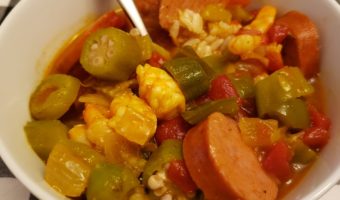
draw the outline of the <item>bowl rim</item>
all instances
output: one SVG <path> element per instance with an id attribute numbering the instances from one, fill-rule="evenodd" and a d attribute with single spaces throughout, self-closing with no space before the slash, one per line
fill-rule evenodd
<path id="1" fill-rule="evenodd" d="M 16 178 L 33 194 L 37 197 L 41 199 L 50 199 L 50 193 L 46 191 L 39 186 L 31 179 L 29 177 L 24 171 L 17 167 L 17 165 L 13 159 L 6 153 L 7 149 L 4 148 L 3 141 L 0 136 L 0 155 L 3 161 Z M 312 199 L 318 199 L 321 197 L 335 185 L 340 182 L 340 165 L 332 174 L 327 180 L 325 184 L 321 185 L 321 189 L 313 194 Z M 26 4 L 30 4 L 31 0 L 20 0 L 17 4 L 7 16 L 3 21 L 0 27 L 0 38 L 1 38 L 3 30 L 7 28 L 10 24 L 17 12 L 26 8 Z M 340 2 L 336 2 L 339 0 L 323 0 L 325 1 L 330 4 L 330 5 L 337 13 L 340 20 Z M 302 198 L 305 199 L 305 197 Z"/>

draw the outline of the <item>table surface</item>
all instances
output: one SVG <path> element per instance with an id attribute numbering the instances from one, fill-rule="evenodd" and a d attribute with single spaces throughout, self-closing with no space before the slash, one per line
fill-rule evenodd
<path id="1" fill-rule="evenodd" d="M 0 158 L 0 194 L 1 200 L 38 200 L 19 182 L 13 175 Z M 11 10 L 20 0 L 0 0 L 0 23 L 2 22 L 3 18 L 2 16 L 6 16 Z M 319 200 L 338 200 L 340 195 L 340 185 L 336 185 L 327 193 Z M 340 2 L 340 0 L 336 1 Z"/>

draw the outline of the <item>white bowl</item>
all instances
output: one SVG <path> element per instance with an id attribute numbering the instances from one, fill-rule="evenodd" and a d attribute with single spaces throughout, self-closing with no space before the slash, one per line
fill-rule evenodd
<path id="1" fill-rule="evenodd" d="M 46 66 L 56 52 L 72 34 L 76 33 L 94 15 L 111 8 L 103 3 L 109 4 L 113 2 L 98 0 L 24 0 L 19 3 L 0 27 L 0 68 L 1 72 L 0 85 L 1 97 L 0 112 L 0 153 L 4 161 L 17 178 L 35 195 L 40 199 L 49 200 L 66 199 L 47 185 L 43 178 L 44 164 L 35 154 L 27 143 L 23 129 L 24 124 L 29 120 L 28 104 L 30 95 L 36 85 L 41 78 Z M 301 11 L 311 17 L 320 29 L 322 54 L 321 70 L 327 96 L 327 113 L 332 120 L 331 139 L 329 143 L 323 150 L 319 158 L 299 185 L 287 195 L 284 199 L 303 199 L 310 200 L 317 199 L 335 184 L 340 178 L 340 122 L 340 90 L 339 63 L 340 41 L 338 34 L 340 30 L 340 8 L 334 0 L 260 0 L 261 4 L 268 3 L 277 6 L 281 13 L 293 9 Z"/>

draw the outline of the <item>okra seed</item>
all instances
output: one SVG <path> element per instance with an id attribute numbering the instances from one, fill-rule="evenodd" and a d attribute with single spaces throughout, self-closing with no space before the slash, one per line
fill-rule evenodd
<path id="1" fill-rule="evenodd" d="M 94 43 L 93 45 L 92 43 L 91 50 L 95 50 L 98 49 L 99 46 L 98 43 Z"/>
<path id="2" fill-rule="evenodd" d="M 107 35 L 103 35 L 100 40 L 102 43 L 106 43 L 108 39 L 108 36 Z"/>
<path id="3" fill-rule="evenodd" d="M 104 58 L 100 56 L 98 56 L 94 58 L 92 62 L 94 66 L 99 66 L 103 64 L 104 64 Z"/>
<path id="4" fill-rule="evenodd" d="M 148 180 L 148 185 L 150 189 L 155 190 L 163 187 L 164 185 L 163 179 L 157 175 L 152 175 Z"/>
<path id="5" fill-rule="evenodd" d="M 167 191 L 167 188 L 166 187 L 162 187 L 156 190 L 153 191 L 155 192 L 153 192 L 155 196 L 160 197 L 164 195 Z"/>
<path id="6" fill-rule="evenodd" d="M 172 200 L 172 198 L 173 200 L 172 195 L 168 194 L 166 194 L 160 198 L 162 199 L 160 200 Z"/>
<path id="7" fill-rule="evenodd" d="M 108 42 L 108 46 L 111 47 L 113 47 L 114 43 L 112 40 L 109 40 Z"/>
<path id="8" fill-rule="evenodd" d="M 106 54 L 107 57 L 110 58 L 114 55 L 114 50 L 113 49 L 109 49 Z"/>

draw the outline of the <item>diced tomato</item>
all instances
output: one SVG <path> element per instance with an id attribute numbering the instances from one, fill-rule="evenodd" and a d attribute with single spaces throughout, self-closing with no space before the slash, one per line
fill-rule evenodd
<path id="1" fill-rule="evenodd" d="M 148 61 L 149 64 L 154 67 L 160 67 L 164 64 L 165 60 L 166 59 L 159 54 L 160 53 L 154 52 L 153 52 L 151 57 Z"/>
<path id="2" fill-rule="evenodd" d="M 284 67 L 282 56 L 279 52 L 269 51 L 267 52 L 266 53 L 266 57 L 268 58 L 269 62 L 268 66 L 266 66 L 266 67 L 269 72 L 273 72 Z"/>
<path id="3" fill-rule="evenodd" d="M 307 128 L 302 136 L 302 139 L 304 143 L 308 146 L 313 149 L 318 150 L 322 148 L 327 144 L 330 137 L 329 130 L 331 124 L 330 120 L 327 116 L 320 112 L 318 110 L 315 106 L 309 103 L 308 106 L 309 115 L 310 115 L 311 124 L 310 128 Z"/>
<path id="4" fill-rule="evenodd" d="M 253 98 L 249 98 L 247 99 L 241 99 L 240 102 L 240 113 L 243 114 L 241 117 L 256 117 L 256 112 L 257 114 L 255 99 Z"/>
<path id="5" fill-rule="evenodd" d="M 269 41 L 270 42 L 282 43 L 284 39 L 288 36 L 289 31 L 288 27 L 283 25 L 277 24 L 274 23 L 268 31 L 267 33 Z"/>
<path id="6" fill-rule="evenodd" d="M 155 135 L 155 138 L 158 145 L 159 145 L 164 141 L 170 139 L 172 139 L 183 140 L 187 131 L 189 130 L 191 126 L 180 116 L 173 119 L 161 122 L 157 128 Z"/>
<path id="7" fill-rule="evenodd" d="M 311 126 L 314 127 L 318 127 L 325 128 L 323 129 L 329 130 L 331 123 L 329 118 L 325 115 L 317 110 L 317 108 L 311 104 L 308 104 L 308 109 L 311 121 Z"/>
<path id="8" fill-rule="evenodd" d="M 292 175 L 292 169 L 290 165 L 290 162 L 292 158 L 292 154 L 291 151 L 285 141 L 279 141 L 278 143 L 274 144 L 274 145 L 271 150 L 270 149 L 263 161 L 263 167 L 267 172 L 276 176 L 280 181 L 284 182 L 288 180 Z"/>
<path id="9" fill-rule="evenodd" d="M 194 102 L 195 105 L 199 105 L 209 102 L 207 101 L 211 101 L 211 100 L 207 94 L 205 94 L 195 99 Z"/>
<path id="10" fill-rule="evenodd" d="M 330 137 L 329 132 L 329 131 L 321 127 L 312 127 L 307 129 L 306 129 L 302 137 L 303 142 L 308 146 L 313 149 L 318 150 L 322 148 L 327 144 Z"/>
<path id="11" fill-rule="evenodd" d="M 117 15 L 115 11 L 110 11 L 104 14 L 89 26 L 74 39 L 66 47 L 55 59 L 51 68 L 51 73 L 68 73 L 72 67 L 76 64 L 80 57 L 82 48 L 85 41 L 89 35 L 98 30 L 102 28 L 113 27 L 119 28 L 123 28 L 126 24 L 125 18 L 121 15 Z"/>
<path id="12" fill-rule="evenodd" d="M 210 90 L 208 91 L 208 95 L 210 99 L 214 100 L 233 97 L 238 97 L 237 91 L 236 90 L 233 85 L 231 81 L 227 76 L 223 75 L 218 75 L 213 81 L 212 79 Z"/>
<path id="13" fill-rule="evenodd" d="M 192 193 L 196 191 L 197 190 L 197 186 L 196 185 L 193 181 L 183 160 L 176 160 L 171 162 L 167 170 L 167 175 L 170 180 L 182 191 L 185 193 Z"/>

